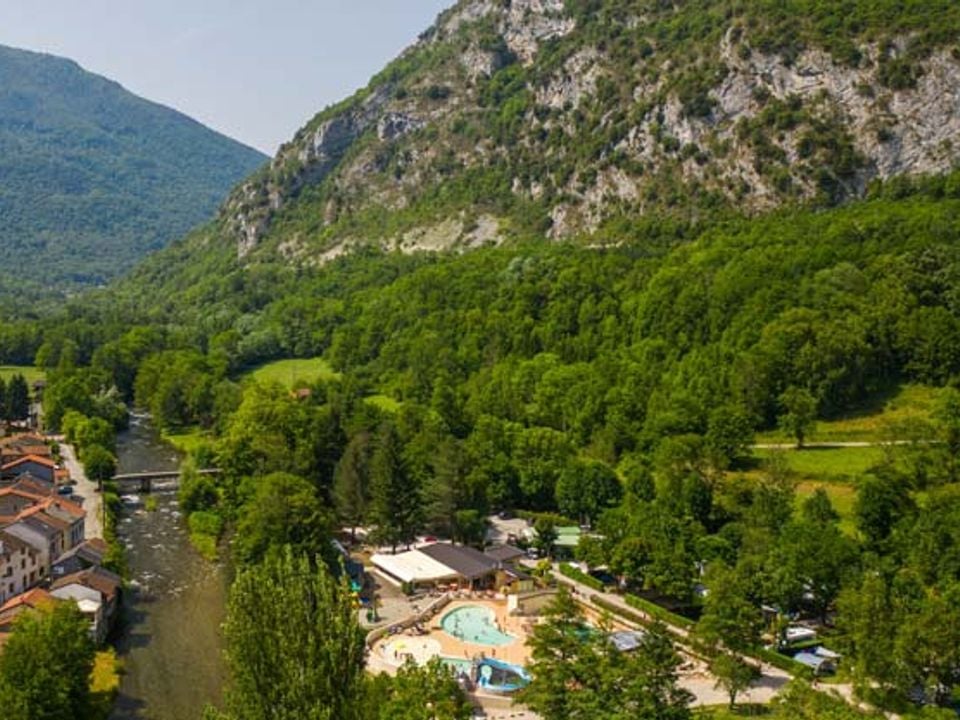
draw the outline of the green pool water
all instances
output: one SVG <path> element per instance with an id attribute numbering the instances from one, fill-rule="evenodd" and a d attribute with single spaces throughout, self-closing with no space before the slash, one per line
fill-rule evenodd
<path id="1" fill-rule="evenodd" d="M 516 638 L 501 631 L 496 625 L 496 614 L 489 608 L 477 605 L 468 605 L 456 608 L 445 615 L 441 621 L 441 628 L 450 635 L 464 642 L 488 646 L 501 646 L 513 643 Z"/>

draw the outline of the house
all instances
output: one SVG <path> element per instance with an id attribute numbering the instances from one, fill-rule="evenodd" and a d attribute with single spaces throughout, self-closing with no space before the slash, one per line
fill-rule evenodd
<path id="1" fill-rule="evenodd" d="M 51 565 L 50 575 L 54 580 L 93 567 L 102 565 L 108 551 L 108 546 L 103 540 L 94 538 L 86 541 L 66 552 Z"/>
<path id="2" fill-rule="evenodd" d="M 105 640 L 116 617 L 119 605 L 122 580 L 119 576 L 100 567 L 92 567 L 55 580 L 51 586 L 51 595 L 55 598 L 66 600 L 70 599 L 76 601 L 81 611 L 91 620 L 91 633 L 97 643 L 101 643 Z"/>
<path id="3" fill-rule="evenodd" d="M 500 545 L 486 549 L 483 553 L 497 563 L 497 569 L 495 585 L 508 595 L 533 590 L 535 586 L 535 579 L 516 564 L 525 556 L 524 551 L 512 545 Z"/>
<path id="4" fill-rule="evenodd" d="M 14 479 L 21 475 L 28 473 L 47 482 L 55 484 L 57 477 L 57 467 L 55 462 L 48 457 L 33 454 L 29 454 L 0 466 L 0 477 Z"/>
<path id="5" fill-rule="evenodd" d="M 56 486 L 38 478 L 29 473 L 25 473 L 9 481 L 9 488 L 41 497 L 49 497 L 56 494 Z"/>
<path id="6" fill-rule="evenodd" d="M 506 544 L 487 548 L 483 553 L 499 563 L 505 564 L 514 563 L 526 556 L 525 552 L 517 547 Z"/>
<path id="7" fill-rule="evenodd" d="M 23 512 L 37 506 L 49 496 L 32 492 L 25 489 L 10 486 L 0 489 L 0 524 L 16 520 Z"/>
<path id="8" fill-rule="evenodd" d="M 82 507 L 76 503 L 66 500 L 55 494 L 43 495 L 38 492 L 29 491 L 36 482 L 26 481 L 0 490 L 0 527 L 13 526 L 35 516 L 40 522 L 54 527 L 62 533 L 61 540 L 51 543 L 49 549 L 51 553 L 48 562 L 56 559 L 59 555 L 81 543 L 84 537 L 86 513 Z"/>
<path id="9" fill-rule="evenodd" d="M 557 536 L 554 545 L 554 554 L 559 557 L 561 556 L 572 557 L 579 542 L 582 532 L 580 527 L 576 526 L 560 526 L 556 528 Z"/>
<path id="10" fill-rule="evenodd" d="M 65 524 L 39 512 L 22 517 L 4 528 L 6 532 L 33 546 L 41 553 L 42 577 L 46 576 L 53 561 L 64 552 L 64 538 L 68 528 Z"/>
<path id="11" fill-rule="evenodd" d="M 39 582 L 44 573 L 44 569 L 40 550 L 12 534 L 0 530 L 0 606 L 8 600 L 25 592 Z"/>
<path id="12" fill-rule="evenodd" d="M 371 560 L 376 569 L 389 581 L 399 585 L 405 584 L 417 588 L 434 588 L 438 586 L 452 584 L 462 587 L 478 588 L 491 586 L 497 574 L 498 564 L 495 560 L 472 548 L 441 543 L 436 543 L 395 555 L 375 553 Z"/>

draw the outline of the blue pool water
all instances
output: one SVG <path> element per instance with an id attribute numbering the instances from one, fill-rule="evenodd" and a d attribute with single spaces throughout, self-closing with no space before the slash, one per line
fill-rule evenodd
<path id="1" fill-rule="evenodd" d="M 489 608 L 476 605 L 467 605 L 455 609 L 446 614 L 441 621 L 441 626 L 445 632 L 464 642 L 488 646 L 503 646 L 514 642 L 516 638 L 501 631 L 497 626 L 495 613 Z"/>

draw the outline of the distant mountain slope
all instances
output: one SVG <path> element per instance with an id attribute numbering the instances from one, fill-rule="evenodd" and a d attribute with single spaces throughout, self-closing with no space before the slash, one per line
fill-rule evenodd
<path id="1" fill-rule="evenodd" d="M 0 46 L 0 287 L 9 290 L 22 282 L 66 289 L 77 284 L 100 283 L 124 271 L 150 251 L 158 249 L 210 216 L 231 187 L 266 160 L 260 153 L 215 132 L 177 112 L 134 96 L 116 83 L 88 72 L 70 60 Z"/>

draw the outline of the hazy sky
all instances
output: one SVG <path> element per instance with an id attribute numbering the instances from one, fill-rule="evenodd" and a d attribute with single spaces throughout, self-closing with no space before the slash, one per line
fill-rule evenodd
<path id="1" fill-rule="evenodd" d="M 0 0 L 0 43 L 70 57 L 87 69 L 117 81 L 133 92 L 186 113 L 220 131 L 271 154 L 317 111 L 358 89 L 390 59 L 415 40 L 453 0 Z"/>

